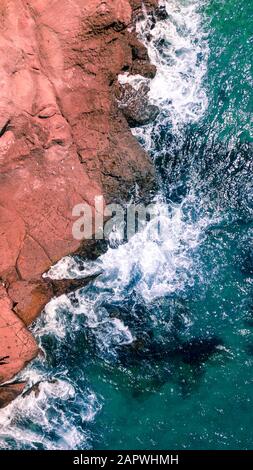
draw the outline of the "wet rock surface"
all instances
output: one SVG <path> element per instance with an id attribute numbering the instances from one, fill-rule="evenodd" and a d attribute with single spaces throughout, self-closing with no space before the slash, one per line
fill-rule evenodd
<path id="1" fill-rule="evenodd" d="M 136 89 L 128 83 L 121 86 L 118 92 L 119 100 L 119 106 L 123 113 L 130 127 L 136 127 L 145 125 L 155 120 L 159 113 L 159 109 L 157 106 L 150 104 L 148 95 L 149 91 L 149 85 L 145 83 L 141 85 Z"/>
<path id="2" fill-rule="evenodd" d="M 30 361 L 38 354 L 38 348 L 34 339 L 31 334 L 26 328 L 24 324 L 15 314 L 12 309 L 13 305 L 4 288 L 0 286 L 0 384 L 11 379 Z"/>
<path id="3" fill-rule="evenodd" d="M 22 382 L 18 383 L 14 383 L 3 386 L 0 386 L 0 409 L 5 407 L 9 404 L 23 392 L 26 386 L 26 382 Z"/>
<path id="4" fill-rule="evenodd" d="M 94 198 L 102 194 L 107 202 L 126 200 L 137 182 L 141 194 L 148 195 L 154 186 L 154 171 L 150 159 L 132 135 L 127 122 L 117 104 L 113 85 L 122 71 L 133 68 L 135 62 L 142 62 L 143 69 L 151 68 L 145 48 L 134 46 L 138 40 L 127 30 L 132 21 L 132 8 L 136 12 L 141 6 L 137 1 L 119 0 L 62 1 L 53 3 L 48 0 L 4 0 L 0 6 L 0 22 L 1 26 L 0 43 L 0 150 L 0 278 L 1 282 L 0 313 L 2 325 L 0 336 L 0 357 L 8 358 L 0 366 L 0 382 L 4 382 L 12 377 L 39 352 L 34 340 L 23 324 L 31 323 L 55 292 L 41 277 L 42 273 L 61 258 L 82 248 L 81 243 L 72 237 L 72 212 L 74 205 L 87 202 L 95 213 Z M 151 7 L 158 2 L 147 2 Z"/>

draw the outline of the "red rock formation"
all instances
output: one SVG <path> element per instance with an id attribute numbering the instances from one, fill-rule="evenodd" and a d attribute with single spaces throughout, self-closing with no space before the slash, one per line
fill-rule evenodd
<path id="1" fill-rule="evenodd" d="M 36 356 L 38 352 L 37 346 L 32 336 L 25 327 L 22 321 L 11 311 L 11 302 L 6 293 L 4 288 L 0 286 L 0 339 L 1 337 L 0 346 L 0 383 L 9 380 L 21 370 L 26 364 L 28 362 Z"/>
<path id="2" fill-rule="evenodd" d="M 8 380 L 36 355 L 37 347 L 31 336 L 25 329 L 21 318 L 29 325 L 53 294 L 41 278 L 41 274 L 61 258 L 80 249 L 80 242 L 72 238 L 72 210 L 75 205 L 86 201 L 94 208 L 94 197 L 102 193 L 107 201 L 127 199 L 130 190 L 136 181 L 144 193 L 148 193 L 153 184 L 153 169 L 150 160 L 132 135 L 113 95 L 113 85 L 120 71 L 134 68 L 134 61 L 141 59 L 147 66 L 147 57 L 141 45 L 127 29 L 131 21 L 132 7 L 140 9 L 140 1 L 130 0 L 1 0 L 0 7 L 0 189 L 0 279 L 2 283 L 0 302 L 0 357 L 7 357 L 6 361 L 0 364 L 0 382 Z M 155 5 L 157 0 L 146 0 L 148 5 Z M 19 314 L 21 320 L 15 316 L 14 311 Z"/>
<path id="3" fill-rule="evenodd" d="M 26 386 L 26 382 L 21 382 L 19 383 L 15 383 L 6 385 L 1 387 L 0 392 L 0 409 L 5 407 L 9 404 L 23 392 Z"/>

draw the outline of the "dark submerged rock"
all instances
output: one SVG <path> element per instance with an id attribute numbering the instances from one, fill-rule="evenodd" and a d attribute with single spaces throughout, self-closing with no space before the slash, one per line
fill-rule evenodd
<path id="1" fill-rule="evenodd" d="M 181 356 L 184 363 L 192 365 L 197 365 L 207 361 L 211 356 L 218 352 L 217 347 L 223 344 L 223 340 L 215 336 L 208 338 L 197 338 L 190 341 L 181 345 L 177 353 Z"/>
<path id="2" fill-rule="evenodd" d="M 155 10 L 155 16 L 157 19 L 158 20 L 165 20 L 169 18 L 169 16 L 168 14 L 165 6 L 158 6 Z"/>
<path id="3" fill-rule="evenodd" d="M 178 359 L 184 363 L 193 366 L 198 366 L 205 362 L 216 353 L 219 352 L 218 347 L 219 346 L 223 345 L 223 341 L 216 336 L 208 338 L 198 338 L 176 345 L 172 338 L 172 345 L 168 342 L 160 343 L 154 341 L 149 331 L 143 334 L 142 337 L 137 339 L 130 345 L 121 347 L 119 351 L 119 357 L 121 362 L 126 363 L 133 363 L 138 362 L 141 360 L 148 360 L 152 362 L 159 362 Z"/>

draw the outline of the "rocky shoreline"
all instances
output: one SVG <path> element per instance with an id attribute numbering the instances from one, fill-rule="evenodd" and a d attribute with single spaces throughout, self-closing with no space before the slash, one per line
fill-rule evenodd
<path id="1" fill-rule="evenodd" d="M 63 0 L 54 2 L 47 0 L 4 0 L 0 7 L 1 36 L 0 111 L 0 282 L 0 407 L 5 406 L 24 390 L 26 383 L 9 383 L 39 352 L 36 342 L 27 328 L 37 317 L 48 301 L 54 296 L 78 287 L 76 283 L 63 282 L 58 284 L 42 278 L 42 274 L 53 264 L 68 254 L 90 250 L 88 245 L 73 239 L 71 228 L 73 223 L 72 210 L 76 204 L 87 202 L 94 208 L 94 197 L 102 194 L 106 202 L 126 201 L 137 183 L 142 197 L 148 197 L 155 184 L 154 168 L 148 156 L 132 135 L 130 126 L 145 124 L 156 116 L 156 110 L 147 103 L 141 111 L 134 103 L 134 90 L 119 88 L 117 76 L 126 71 L 152 78 L 155 74 L 155 67 L 150 63 L 147 51 L 130 27 L 141 13 L 143 2 L 149 10 L 157 8 L 158 0 L 88 0 Z M 130 106 L 123 105 L 126 96 L 130 97 Z"/>

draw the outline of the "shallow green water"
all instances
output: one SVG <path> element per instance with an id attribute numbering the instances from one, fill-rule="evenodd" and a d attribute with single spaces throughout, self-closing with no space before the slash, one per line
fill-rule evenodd
<path id="1" fill-rule="evenodd" d="M 252 84 L 253 6 L 251 0 L 210 0 L 199 4 L 204 49 L 209 48 L 206 71 L 201 86 L 206 93 L 208 103 L 203 113 L 193 122 L 182 122 L 175 131 L 170 121 L 171 103 L 167 104 L 152 130 L 153 144 L 151 152 L 156 163 L 162 191 L 168 203 L 174 236 L 168 232 L 158 244 L 143 236 L 120 250 L 111 250 L 98 264 L 105 272 L 94 285 L 79 292 L 77 296 L 50 306 L 34 330 L 46 353 L 46 361 L 39 360 L 26 372 L 32 383 L 41 378 L 46 384 L 38 399 L 33 396 L 17 403 L 11 410 L 12 417 L 6 425 L 6 414 L 0 416 L 4 431 L 0 436 L 1 447 L 17 448 L 172 449 L 253 449 L 252 415 L 253 395 L 253 255 L 252 114 L 253 92 Z M 50 379 L 60 379 L 63 392 L 55 391 Z M 167 241 L 176 240 L 176 249 L 168 248 Z M 181 35 L 187 37 L 187 29 L 182 28 Z M 183 108 L 177 107 L 179 119 Z M 139 341 L 131 346 L 132 337 Z M 155 294 L 160 287 L 160 295 Z"/>

